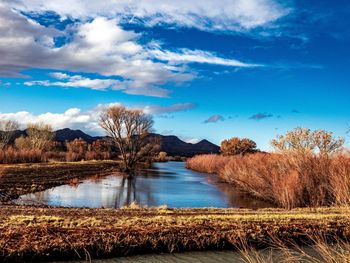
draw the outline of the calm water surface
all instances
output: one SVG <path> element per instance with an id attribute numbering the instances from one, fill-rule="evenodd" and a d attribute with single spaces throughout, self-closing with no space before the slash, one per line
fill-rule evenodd
<path id="1" fill-rule="evenodd" d="M 196 172 L 186 169 L 184 162 L 167 162 L 165 163 L 155 163 L 151 169 L 139 171 L 133 180 L 129 180 L 117 175 L 112 175 L 101 178 L 88 179 L 83 181 L 76 185 L 65 185 L 56 187 L 40 192 L 21 196 L 15 203 L 28 204 L 42 204 L 54 206 L 75 207 L 86 207 L 97 208 L 101 207 L 110 208 L 116 208 L 136 202 L 142 206 L 157 206 L 166 205 L 173 208 L 214 207 L 243 207 L 250 208 L 269 207 L 269 204 L 252 199 L 245 196 L 228 184 L 220 183 L 215 175 L 210 175 Z"/>
<path id="2" fill-rule="evenodd" d="M 230 262 L 234 263 L 243 262 L 242 258 L 238 252 L 222 251 L 205 251 L 201 252 L 190 252 L 167 254 L 157 254 L 145 255 L 126 257 L 115 258 L 111 259 L 93 260 L 92 262 L 97 263 L 132 263 L 130 262 L 139 263 L 189 263 L 187 262 L 196 263 L 219 263 Z M 64 261 L 67 263 L 82 263 L 87 261 Z M 51 262 L 54 263 L 60 263 L 58 262 Z"/>

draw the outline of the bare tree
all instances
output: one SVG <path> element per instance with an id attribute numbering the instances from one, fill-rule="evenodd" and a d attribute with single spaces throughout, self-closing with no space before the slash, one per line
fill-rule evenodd
<path id="1" fill-rule="evenodd" d="M 26 134 L 27 132 L 27 137 L 21 137 L 17 139 L 16 139 L 15 143 L 17 148 L 20 149 L 27 149 L 46 150 L 50 149 L 55 134 L 51 126 L 47 124 L 40 122 L 38 123 L 30 123 L 27 125 Z"/>
<path id="2" fill-rule="evenodd" d="M 10 142 L 13 136 L 15 131 L 18 130 L 19 125 L 18 124 L 16 121 L 8 120 L 0 120 L 0 150 L 4 149 L 6 145 Z"/>
<path id="3" fill-rule="evenodd" d="M 328 155 L 336 152 L 340 150 L 345 142 L 343 138 L 338 138 L 334 137 L 332 133 L 322 130 L 317 130 L 313 131 L 307 128 L 302 128 L 298 127 L 293 130 L 288 132 L 284 135 L 280 135 L 275 139 L 271 141 L 272 146 L 277 150 L 281 152 L 290 152 L 313 153 L 318 153 L 322 155 Z"/>
<path id="4" fill-rule="evenodd" d="M 144 113 L 143 111 L 134 109 L 128 109 L 123 106 L 111 106 L 103 111 L 100 116 L 100 125 L 112 139 L 120 154 L 123 162 L 125 172 L 129 172 L 133 170 L 136 164 L 153 153 L 155 146 L 148 138 L 149 133 L 153 125 L 153 121 L 151 116 Z"/>

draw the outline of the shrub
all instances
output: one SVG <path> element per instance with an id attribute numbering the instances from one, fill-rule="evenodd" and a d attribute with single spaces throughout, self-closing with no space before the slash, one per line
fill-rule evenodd
<path id="1" fill-rule="evenodd" d="M 256 143 L 253 140 L 245 138 L 241 139 L 237 137 L 233 137 L 233 138 L 222 141 L 221 144 L 220 150 L 223 155 L 228 155 L 226 156 L 232 155 L 236 155 L 238 154 L 243 155 L 248 153 L 252 153 L 257 151 L 256 147 L 257 147 Z"/>
<path id="2" fill-rule="evenodd" d="M 28 150 L 32 149 L 32 147 L 30 139 L 27 137 L 21 136 L 15 140 L 15 147 L 19 150 Z"/>
<path id="3" fill-rule="evenodd" d="M 75 139 L 75 140 L 70 142 L 66 142 L 66 146 L 68 151 L 66 156 L 66 160 L 70 162 L 76 161 L 80 161 L 84 159 L 85 159 L 85 155 L 88 149 L 88 145 L 86 141 L 80 138 L 79 139 Z"/>
<path id="4" fill-rule="evenodd" d="M 167 153 L 165 152 L 159 152 L 159 153 L 154 159 L 155 162 L 166 162 L 168 159 Z"/>
<path id="5" fill-rule="evenodd" d="M 295 151 L 303 153 L 320 153 L 318 154 L 326 155 L 334 153 L 341 149 L 344 143 L 344 138 L 336 138 L 329 132 L 322 130 L 311 131 L 310 129 L 300 127 L 288 132 L 284 135 L 280 135 L 275 139 L 271 141 L 272 146 L 278 151 L 281 152 Z"/>

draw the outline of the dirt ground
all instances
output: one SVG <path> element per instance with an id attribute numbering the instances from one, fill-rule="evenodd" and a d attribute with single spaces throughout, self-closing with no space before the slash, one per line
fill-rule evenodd
<path id="1" fill-rule="evenodd" d="M 17 198 L 21 195 L 44 190 L 53 187 L 74 182 L 74 180 L 80 180 L 94 176 L 102 176 L 118 172 L 120 169 L 120 163 L 113 161 L 89 161 L 85 162 L 77 162 L 67 163 L 63 162 L 59 163 L 29 164 L 0 165 L 0 201 L 8 201 Z"/>

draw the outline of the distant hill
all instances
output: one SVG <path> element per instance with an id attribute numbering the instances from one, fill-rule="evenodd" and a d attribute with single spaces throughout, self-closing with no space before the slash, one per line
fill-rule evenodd
<path id="1" fill-rule="evenodd" d="M 80 138 L 85 140 L 86 142 L 90 144 L 99 138 L 91 136 L 87 134 L 80 130 L 72 130 L 68 128 L 64 128 L 66 129 L 57 130 L 55 133 L 55 140 L 59 142 L 74 141 L 72 140 L 78 139 Z"/>
<path id="2" fill-rule="evenodd" d="M 194 144 L 185 142 L 178 138 L 177 136 L 171 135 L 164 136 L 159 134 L 151 133 L 149 138 L 157 138 L 160 142 L 161 147 L 161 151 L 167 152 L 168 156 L 183 156 L 190 157 L 198 154 L 219 153 L 220 147 L 206 140 L 203 140 L 199 142 Z M 72 141 L 80 138 L 84 139 L 87 143 L 91 143 L 97 140 L 106 137 L 96 136 L 91 136 L 87 134 L 80 130 L 74 130 L 67 128 L 63 129 L 55 131 L 55 141 L 63 143 L 66 141 Z M 26 136 L 26 131 L 16 131 L 14 138 L 18 138 L 22 135 Z"/>
<path id="3" fill-rule="evenodd" d="M 199 142 L 194 144 L 185 142 L 181 140 L 177 137 L 173 135 L 166 136 L 157 134 L 152 134 L 149 136 L 158 138 L 160 142 L 161 146 L 161 151 L 167 152 L 168 155 L 173 156 L 184 156 L 188 157 L 199 154 L 215 153 L 219 153 L 220 147 L 206 140 L 203 140 Z"/>

